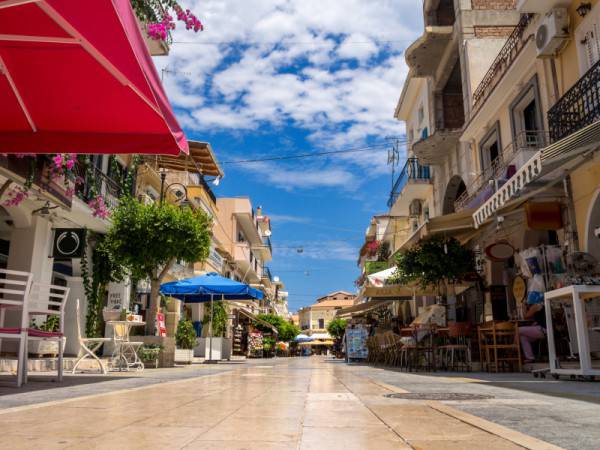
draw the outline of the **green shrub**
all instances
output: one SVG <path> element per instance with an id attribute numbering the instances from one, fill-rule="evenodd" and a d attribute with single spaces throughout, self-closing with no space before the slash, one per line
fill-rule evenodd
<path id="1" fill-rule="evenodd" d="M 196 345 L 196 333 L 193 324 L 190 320 L 181 320 L 178 325 L 176 335 L 176 344 L 178 348 L 192 350 Z"/>

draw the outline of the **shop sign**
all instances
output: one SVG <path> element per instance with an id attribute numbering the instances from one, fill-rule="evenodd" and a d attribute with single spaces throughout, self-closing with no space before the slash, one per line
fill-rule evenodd
<path id="1" fill-rule="evenodd" d="M 107 305 L 108 309 L 128 309 L 129 305 L 130 293 L 129 284 L 123 283 L 108 283 L 108 292 Z"/>
<path id="2" fill-rule="evenodd" d="M 524 278 L 518 275 L 513 281 L 512 291 L 515 299 L 519 303 L 524 301 L 526 297 L 527 291 L 527 284 Z"/>
<path id="3" fill-rule="evenodd" d="M 211 246 L 208 259 L 219 271 L 221 271 L 223 266 L 223 261 L 224 263 L 222 256 L 217 252 L 215 247 Z"/>
<path id="4" fill-rule="evenodd" d="M 54 239 L 52 257 L 58 260 L 66 260 L 74 258 L 80 258 L 83 256 L 86 243 L 86 230 L 79 228 L 61 228 L 54 230 Z"/>
<path id="5" fill-rule="evenodd" d="M 514 247 L 506 241 L 499 241 L 488 246 L 485 250 L 487 256 L 492 260 L 497 262 L 501 262 L 506 260 L 510 258 L 514 255 L 515 251 Z"/>

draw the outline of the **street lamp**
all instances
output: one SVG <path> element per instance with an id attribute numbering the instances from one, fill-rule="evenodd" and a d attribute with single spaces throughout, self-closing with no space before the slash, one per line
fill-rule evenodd
<path id="1" fill-rule="evenodd" d="M 177 190 L 175 193 L 177 200 L 182 207 L 188 200 L 188 192 L 186 186 L 181 183 L 176 182 L 170 184 L 165 187 L 165 182 L 167 173 L 164 171 L 160 173 L 161 181 L 160 198 L 159 204 L 162 206 L 166 192 L 168 192 L 172 187 L 176 186 L 180 187 L 183 191 Z"/>

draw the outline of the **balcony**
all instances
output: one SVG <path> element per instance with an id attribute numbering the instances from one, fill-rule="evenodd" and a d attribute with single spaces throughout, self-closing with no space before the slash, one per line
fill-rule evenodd
<path id="1" fill-rule="evenodd" d="M 556 103 L 548 112 L 548 121 L 550 132 L 550 138 L 551 142 L 556 142 L 597 121 L 600 119 L 600 62 L 598 62 L 569 89 Z"/>
<path id="2" fill-rule="evenodd" d="M 526 35 L 525 32 L 532 20 L 534 14 L 524 14 L 515 28 L 509 37 L 473 94 L 473 114 L 482 106 L 517 58 L 529 40 L 533 38 L 532 34 Z"/>
<path id="3" fill-rule="evenodd" d="M 453 31 L 453 26 L 426 26 L 423 35 L 407 48 L 405 54 L 407 65 L 413 70 L 413 76 L 417 78 L 434 77 L 449 43 L 452 39 Z"/>
<path id="4" fill-rule="evenodd" d="M 364 274 L 369 275 L 388 269 L 390 264 L 386 261 L 366 261 L 364 267 Z"/>
<path id="5" fill-rule="evenodd" d="M 493 162 L 491 166 L 481 172 L 466 191 L 455 201 L 455 210 L 458 212 L 470 208 L 475 208 L 481 205 L 492 196 L 496 189 L 503 185 L 521 167 L 531 158 L 535 152 L 549 144 L 549 133 L 542 131 L 524 131 L 516 136 L 515 140 L 504 149 Z M 498 186 L 495 185 L 497 180 Z"/>
<path id="6" fill-rule="evenodd" d="M 408 158 L 403 168 L 395 182 L 388 202 L 390 208 L 398 209 L 396 205 L 399 198 L 406 198 L 406 202 L 405 209 L 408 210 L 408 204 L 415 198 L 424 198 L 431 188 L 431 175 L 429 166 L 425 166 L 420 164 L 417 158 Z M 403 214 L 395 210 L 394 214 Z"/>
<path id="7" fill-rule="evenodd" d="M 74 166 L 77 176 L 81 182 L 76 185 L 75 192 L 78 198 L 87 203 L 91 199 L 98 195 L 102 195 L 108 207 L 112 209 L 117 206 L 120 198 L 125 193 L 125 189 L 120 183 L 103 172 L 93 164 L 87 165 L 79 162 Z"/>

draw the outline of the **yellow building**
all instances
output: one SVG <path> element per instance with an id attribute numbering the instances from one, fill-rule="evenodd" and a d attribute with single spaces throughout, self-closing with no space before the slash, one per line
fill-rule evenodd
<path id="1" fill-rule="evenodd" d="M 334 319 L 338 311 L 343 308 L 348 307 L 353 305 L 356 299 L 356 295 L 343 291 L 336 291 L 318 299 L 314 304 L 301 309 L 298 312 L 299 325 L 303 333 L 311 335 L 317 333 L 326 333 L 328 324 Z"/>

